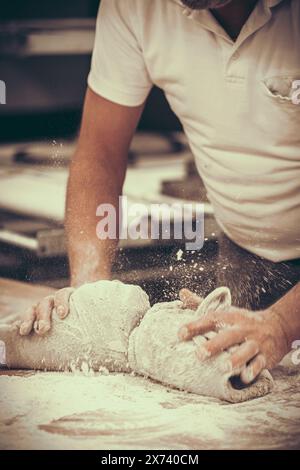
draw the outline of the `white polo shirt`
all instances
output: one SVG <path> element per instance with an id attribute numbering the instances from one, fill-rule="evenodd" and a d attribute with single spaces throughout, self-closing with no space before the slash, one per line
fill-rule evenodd
<path id="1" fill-rule="evenodd" d="M 94 92 L 120 105 L 135 106 L 143 103 L 154 83 L 163 90 L 173 110 L 182 122 L 200 173 L 203 179 L 219 225 L 234 242 L 250 251 L 273 261 L 281 261 L 300 257 L 300 105 L 293 104 L 293 80 L 300 80 L 300 0 L 260 0 L 234 43 L 208 10 L 192 11 L 183 7 L 179 0 L 102 0 L 98 18 L 95 44 L 88 84 Z"/>

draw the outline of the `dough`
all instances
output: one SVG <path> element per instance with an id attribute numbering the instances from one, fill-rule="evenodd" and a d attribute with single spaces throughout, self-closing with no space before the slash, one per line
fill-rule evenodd
<path id="1" fill-rule="evenodd" d="M 181 326 L 210 311 L 228 308 L 231 304 L 230 291 L 226 288 L 218 288 L 203 300 L 196 312 L 184 309 L 180 301 L 158 304 L 151 309 L 147 294 L 138 286 L 124 284 L 118 281 L 101 281 L 81 286 L 70 297 L 70 313 L 66 319 L 61 320 L 54 315 L 51 331 L 44 338 L 34 334 L 24 337 L 20 336 L 16 328 L 6 325 L 0 326 L 0 340 L 5 341 L 6 361 L 8 367 L 53 370 L 92 369 L 96 371 L 104 367 L 113 372 L 134 372 L 149 377 L 169 386 L 198 394 L 216 397 L 232 402 L 237 402 L 264 395 L 272 389 L 273 382 L 269 373 L 265 370 L 253 385 L 241 388 L 239 381 L 231 382 L 231 373 L 222 370 L 222 359 L 230 356 L 228 351 L 202 362 L 198 360 L 195 353 L 198 346 L 204 342 L 215 333 L 197 337 L 187 342 L 179 342 L 178 331 Z"/>
<path id="2" fill-rule="evenodd" d="M 228 358 L 234 348 L 201 362 L 197 359 L 196 352 L 197 346 L 202 344 L 217 333 L 211 332 L 203 336 L 199 336 L 188 342 L 179 342 L 178 337 L 178 331 L 181 326 L 202 316 L 211 310 L 220 310 L 228 308 L 231 304 L 230 291 L 226 288 L 218 288 L 205 298 L 196 311 L 182 309 L 182 302 L 174 302 L 157 304 L 147 312 L 143 320 L 130 336 L 129 349 L 129 362 L 132 369 L 141 374 L 173 387 L 197 394 L 214 397 L 235 403 L 265 395 L 273 389 L 273 379 L 268 371 L 263 371 L 255 382 L 245 387 L 237 377 L 242 370 L 235 371 L 235 378 L 232 372 L 226 372 L 223 367 L 224 359 Z"/>
<path id="3" fill-rule="evenodd" d="M 126 285 L 118 281 L 101 281 L 80 286 L 70 297 L 70 313 L 63 321 L 54 314 L 52 326 L 50 333 L 43 337 L 33 334 L 26 337 L 20 336 L 16 328 L 6 325 L 0 326 L 0 338 L 5 342 L 6 362 L 8 367 L 51 370 L 62 370 L 86 368 L 91 368 L 97 371 L 100 367 L 105 367 L 111 371 L 120 371 L 125 372 L 129 370 L 127 356 L 129 335 L 150 307 L 148 296 L 140 287 L 132 285 Z"/>

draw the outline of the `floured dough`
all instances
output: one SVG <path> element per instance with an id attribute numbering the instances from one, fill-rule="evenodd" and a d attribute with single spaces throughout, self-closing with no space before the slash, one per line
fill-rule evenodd
<path id="1" fill-rule="evenodd" d="M 237 377 L 242 370 L 236 370 L 234 379 L 233 372 L 225 372 L 224 365 L 234 348 L 200 362 L 196 355 L 197 346 L 204 344 L 216 333 L 211 332 L 206 335 L 195 337 L 192 341 L 182 342 L 178 340 L 178 331 L 180 327 L 206 314 L 211 310 L 220 310 L 228 308 L 231 304 L 230 291 L 226 288 L 219 288 L 212 292 L 200 305 L 197 311 L 182 309 L 181 302 L 173 302 L 157 304 L 147 312 L 143 320 L 130 336 L 129 353 L 129 361 L 131 368 L 137 372 L 170 386 L 198 394 L 219 398 L 231 402 L 239 402 L 265 395 L 273 389 L 273 379 L 268 371 L 263 371 L 255 382 L 247 386 L 243 386 Z"/>
<path id="2" fill-rule="evenodd" d="M 83 366 L 97 370 L 102 367 L 106 367 L 109 371 L 128 371 L 127 353 L 129 336 L 131 332 L 150 307 L 148 296 L 140 287 L 132 285 L 126 285 L 118 281 L 101 281 L 80 286 L 70 297 L 70 314 L 63 321 L 54 314 L 51 331 L 44 338 L 34 334 L 23 337 L 19 335 L 18 331 L 7 325 L 0 326 L 0 338 L 5 342 L 6 362 L 9 367 L 20 368 L 54 370 L 79 369 Z"/>
<path id="3" fill-rule="evenodd" d="M 173 302 L 158 304 L 151 309 L 147 294 L 138 286 L 126 285 L 118 281 L 99 281 L 79 287 L 70 297 L 70 312 L 67 318 L 62 320 L 54 316 L 51 330 L 44 338 L 33 334 L 27 337 L 20 336 L 17 330 L 8 325 L 0 325 L 0 340 L 5 341 L 6 361 L 8 367 L 53 370 L 83 369 L 85 366 L 96 371 L 104 367 L 113 372 L 134 372 L 149 377 L 167 385 L 198 394 L 216 397 L 233 402 L 237 402 L 264 395 L 272 389 L 273 382 L 269 373 L 265 370 L 253 385 L 241 388 L 241 384 L 233 386 L 230 379 L 232 374 L 223 370 L 224 358 L 229 357 L 228 351 L 200 363 L 196 355 L 196 348 L 207 341 L 214 333 L 203 336 L 199 336 L 188 342 L 179 342 L 178 331 L 181 326 L 212 310 L 228 308 L 231 304 L 230 291 L 226 288 L 216 289 L 202 302 L 196 312 L 182 308 L 181 302 Z"/>

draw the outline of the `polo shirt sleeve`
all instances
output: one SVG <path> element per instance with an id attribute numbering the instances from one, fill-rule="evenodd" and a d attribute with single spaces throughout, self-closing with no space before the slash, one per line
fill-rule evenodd
<path id="1" fill-rule="evenodd" d="M 100 5 L 96 27 L 96 34 L 92 60 L 91 68 L 88 78 L 88 85 L 94 92 L 111 101 L 126 106 L 139 106 L 144 102 L 152 86 L 152 83 L 148 74 L 143 55 L 137 36 L 138 22 L 137 13 L 134 7 L 135 3 L 133 0 L 102 0 Z"/>

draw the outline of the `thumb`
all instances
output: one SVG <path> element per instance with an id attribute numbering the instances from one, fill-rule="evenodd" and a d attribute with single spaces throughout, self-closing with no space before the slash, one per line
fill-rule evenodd
<path id="1" fill-rule="evenodd" d="M 194 293 L 188 289 L 184 288 L 185 289 L 181 289 L 179 293 L 179 297 L 183 304 L 183 308 L 191 309 L 192 310 L 196 310 L 202 302 L 203 298 Z"/>
<path id="2" fill-rule="evenodd" d="M 56 311 L 57 314 L 59 318 L 64 319 L 69 313 L 69 302 L 71 294 L 75 291 L 75 289 L 70 287 L 67 287 L 57 291 L 54 297 L 54 304 Z"/>

